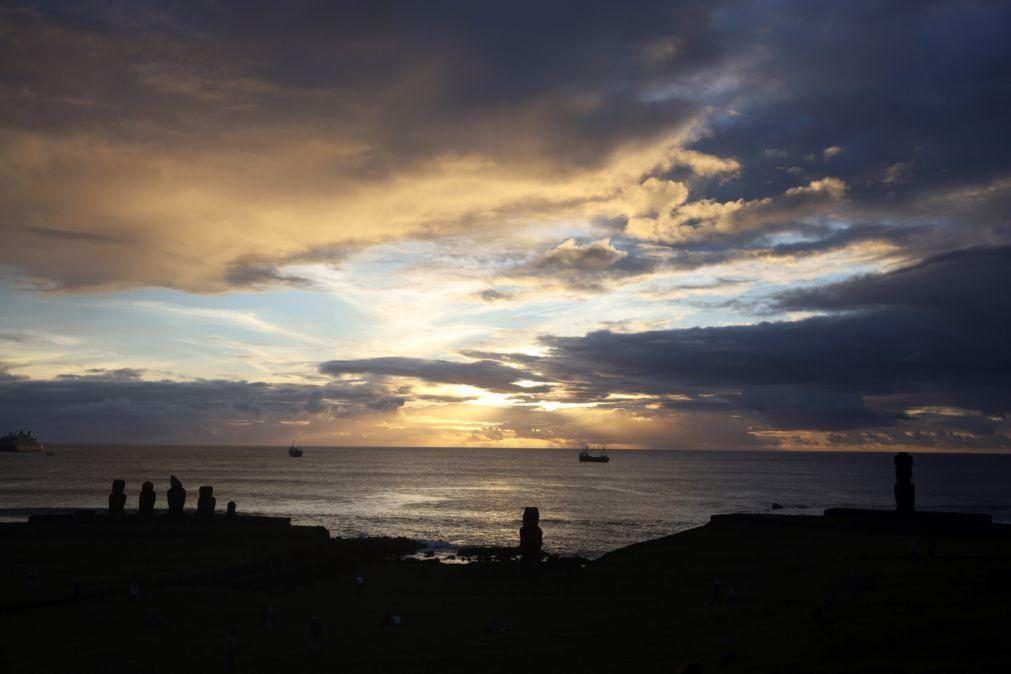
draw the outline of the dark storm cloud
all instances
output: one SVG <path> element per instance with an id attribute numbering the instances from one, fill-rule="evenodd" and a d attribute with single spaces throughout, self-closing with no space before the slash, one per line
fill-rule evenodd
<path id="1" fill-rule="evenodd" d="M 863 340 L 873 336 L 875 347 L 902 352 L 906 346 L 902 340 L 892 344 L 878 336 L 878 326 L 885 327 L 880 319 L 854 323 L 849 318 L 832 317 L 785 323 L 763 323 L 758 325 L 684 329 L 630 333 L 594 332 L 582 337 L 545 337 L 541 340 L 552 349 L 552 357 L 546 359 L 563 377 L 571 372 L 580 375 L 593 375 L 589 382 L 601 387 L 602 391 L 643 392 L 657 393 L 731 386 L 784 386 L 792 383 L 821 386 L 848 385 L 870 382 L 875 387 L 884 386 L 890 377 L 875 364 L 846 358 L 845 350 L 858 354 Z M 826 356 L 834 347 L 844 348 L 834 359 Z"/>
<path id="2" fill-rule="evenodd" d="M 917 238 L 926 238 L 933 232 L 927 226 L 914 227 L 873 223 L 859 223 L 841 228 L 823 228 L 819 231 L 814 229 L 810 230 L 815 236 L 806 240 L 788 243 L 775 244 L 768 248 L 768 253 L 774 256 L 799 256 L 820 254 L 843 249 L 858 243 L 871 242 L 885 242 L 903 249 Z"/>
<path id="3" fill-rule="evenodd" d="M 793 430 L 842 431 L 871 428 L 878 429 L 894 427 L 899 420 L 909 418 L 901 412 L 879 411 L 867 405 L 860 394 L 854 391 L 824 387 L 801 387 L 789 385 L 761 386 L 746 385 L 731 389 L 718 385 L 694 391 L 689 387 L 673 386 L 681 391 L 673 397 L 666 397 L 662 394 L 630 404 L 627 400 L 604 401 L 603 406 L 618 409 L 632 407 L 640 414 L 650 416 L 663 415 L 670 411 L 698 414 L 713 413 L 724 419 L 733 418 L 744 418 L 753 426 L 772 430 L 785 429 Z M 665 388 L 653 386 L 654 391 Z"/>
<path id="4" fill-rule="evenodd" d="M 706 236 L 690 230 L 707 225 L 706 219 L 674 218 L 675 227 L 630 226 L 629 231 L 675 248 L 681 268 L 689 269 L 761 254 L 796 257 L 817 255 L 870 242 L 887 244 L 894 258 L 910 261 L 973 245 L 1011 243 L 1009 138 L 1004 120 L 1011 116 L 1011 5 L 985 2 L 859 3 L 853 4 L 734 2 L 712 26 L 719 42 L 729 46 L 733 83 L 712 93 L 715 112 L 693 149 L 739 160 L 741 168 L 734 180 L 689 178 L 694 198 L 712 199 L 715 204 L 745 204 L 734 216 L 758 223 L 744 228 L 728 220 L 727 230 Z M 788 190 L 829 178 L 846 185 L 845 199 L 792 214 L 774 206 Z M 752 205 L 774 210 L 768 217 L 758 217 Z M 775 235 L 790 233 L 792 240 L 785 244 Z M 680 207 L 690 212 L 695 200 Z"/>
<path id="5" fill-rule="evenodd" d="M 410 104 L 382 110 L 393 146 L 400 153 L 480 150 L 501 157 L 530 155 L 566 165 L 599 161 L 616 144 L 633 137 L 646 138 L 688 120 L 697 107 L 684 99 L 649 100 L 641 95 L 644 86 L 681 74 L 696 73 L 716 62 L 722 51 L 707 32 L 712 9 L 699 2 L 680 3 L 646 2 L 633 9 L 607 2 L 584 2 L 575 12 L 569 3 L 524 1 L 505 4 L 461 2 L 391 3 L 385 30 L 391 32 L 398 78 L 405 64 L 417 63 L 429 69 L 430 87 L 409 89 Z M 676 55 L 650 59 L 649 49 L 676 39 Z"/>
<path id="6" fill-rule="evenodd" d="M 973 385 L 999 391 L 1011 370 L 1011 357 L 1004 334 L 994 334 L 968 326 L 950 324 L 948 317 L 927 311 L 897 309 L 866 312 L 855 315 L 820 317 L 793 322 L 762 323 L 755 325 L 629 333 L 594 332 L 580 338 L 546 337 L 542 340 L 554 351 L 540 366 L 565 377 L 568 372 L 593 375 L 588 381 L 605 391 L 654 392 L 740 387 L 824 387 L 858 391 L 868 394 L 884 394 L 924 387 L 952 388 Z M 1011 397 L 1003 394 L 995 403 L 1003 411 Z"/>
<path id="7" fill-rule="evenodd" d="M 824 310 L 831 311 L 875 308 L 884 306 L 934 309 L 964 320 L 988 326 L 997 323 L 1007 328 L 1011 309 L 1011 246 L 956 251 L 933 257 L 915 265 L 884 274 L 860 276 L 832 285 L 786 291 L 778 298 L 777 307 L 788 310 Z"/>
<path id="8" fill-rule="evenodd" d="M 584 2 L 576 12 L 566 3 L 516 2 L 504 5 L 464 2 L 303 3 L 221 2 L 180 6 L 162 3 L 132 3 L 128 9 L 90 1 L 58 6 L 30 2 L 5 12 L 5 81 L 10 90 L 24 93 L 7 110 L 8 121 L 61 127 L 136 117 L 190 125 L 202 117 L 184 116 L 173 102 L 184 101 L 213 118 L 238 115 L 249 123 L 295 118 L 357 125 L 366 136 L 380 133 L 388 159 L 401 162 L 413 156 L 479 149 L 496 155 L 533 154 L 565 163 L 595 161 L 630 136 L 647 137 L 687 120 L 697 109 L 690 101 L 669 97 L 650 101 L 641 95 L 642 87 L 678 75 L 689 75 L 717 62 L 723 51 L 707 32 L 713 9 L 700 2 L 640 4 L 634 11 L 606 2 Z M 43 101 L 74 110 L 71 118 Z M 297 108 L 287 97 L 299 95 Z"/>
<path id="9" fill-rule="evenodd" d="M 815 430 L 880 429 L 915 420 L 904 410 L 916 407 L 949 407 L 955 412 L 930 418 L 934 425 L 962 431 L 985 428 L 977 419 L 987 414 L 1003 421 L 1011 409 L 1011 313 L 1011 248 L 994 248 L 949 253 L 888 273 L 863 277 L 825 287 L 787 293 L 779 299 L 784 308 L 846 310 L 842 313 L 791 322 L 771 322 L 754 325 L 670 330 L 623 334 L 601 331 L 581 337 L 542 337 L 550 352 L 537 365 L 544 376 L 569 383 L 580 399 L 601 399 L 612 393 L 686 396 L 663 403 L 671 408 L 718 405 L 755 415 L 772 429 L 811 429 Z M 1006 421 L 999 422 L 1004 435 L 1008 430 Z M 1003 434 L 993 446 L 1004 446 Z M 698 401 L 700 391 L 711 397 Z"/>
<path id="10" fill-rule="evenodd" d="M 376 386 L 321 386 L 272 384 L 257 382 L 209 380 L 191 381 L 144 381 L 139 370 L 122 369 L 113 371 L 96 370 L 84 375 L 64 375 L 51 380 L 32 380 L 0 376 L 0 430 L 15 427 L 45 428 L 46 438 L 54 442 L 95 441 L 135 442 L 140 437 L 148 441 L 189 442 L 229 441 L 267 442 L 279 433 L 286 433 L 284 424 L 315 419 L 344 419 L 395 411 L 405 403 L 404 399 Z M 242 428 L 252 431 L 244 435 Z"/>
<path id="11" fill-rule="evenodd" d="M 531 390 L 515 385 L 516 381 L 540 379 L 532 373 L 489 360 L 481 360 L 473 362 L 457 362 L 400 357 L 381 357 L 356 360 L 338 360 L 328 361 L 320 365 L 320 372 L 333 376 L 348 374 L 366 374 L 380 376 L 411 377 L 431 382 L 474 386 L 492 391 L 511 392 Z"/>
<path id="12" fill-rule="evenodd" d="M 712 194 L 736 198 L 753 198 L 779 192 L 796 183 L 797 175 L 812 177 L 831 175 L 847 181 L 850 199 L 860 206 L 888 211 L 922 212 L 916 201 L 956 187 L 985 184 L 1009 173 L 1005 120 L 1011 113 L 1011 42 L 1007 38 L 1007 26 L 1011 24 L 1011 5 L 994 2 L 878 2 L 837 4 L 811 3 L 749 3 L 737 6 L 741 11 L 728 14 L 725 30 L 742 38 L 741 46 L 757 55 L 739 71 L 741 89 L 734 91 L 732 107 L 741 114 L 724 118 L 697 146 L 705 151 L 731 154 L 742 161 L 741 181 L 733 185 L 711 185 Z"/>

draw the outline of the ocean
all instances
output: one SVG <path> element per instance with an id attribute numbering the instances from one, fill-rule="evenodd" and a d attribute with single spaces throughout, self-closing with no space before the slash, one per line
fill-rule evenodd
<path id="1" fill-rule="evenodd" d="M 240 513 L 290 516 L 296 524 L 323 525 L 335 536 L 398 535 L 424 540 L 436 551 L 463 545 L 511 545 L 517 542 L 523 507 L 539 506 L 546 550 L 594 558 L 610 550 L 705 524 L 713 513 L 770 512 L 773 501 L 785 506 L 781 513 L 819 513 L 826 507 L 892 507 L 892 454 L 728 451 L 612 451 L 610 464 L 578 463 L 575 450 L 543 449 L 389 448 L 306 448 L 303 458 L 288 458 L 285 447 L 52 446 L 53 455 L 0 453 L 0 520 L 21 521 L 34 512 L 105 508 L 113 479 L 127 480 L 128 509 L 135 509 L 142 481 L 154 481 L 159 509 L 165 508 L 170 473 L 179 477 L 188 491 L 187 508 L 196 506 L 198 486 L 213 485 L 219 511 L 234 499 Z M 918 508 L 990 513 L 996 521 L 1011 522 L 1011 455 L 916 454 L 914 470 Z"/>

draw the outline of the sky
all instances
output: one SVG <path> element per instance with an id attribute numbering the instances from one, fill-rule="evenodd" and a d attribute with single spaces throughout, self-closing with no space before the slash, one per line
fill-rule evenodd
<path id="1" fill-rule="evenodd" d="M 567 447 L 600 442 L 615 448 L 1008 451 L 1011 445 L 1011 4 L 995 1 L 507 2 L 7 2 L 0 9 L 0 429 L 33 428 L 46 442 Z"/>

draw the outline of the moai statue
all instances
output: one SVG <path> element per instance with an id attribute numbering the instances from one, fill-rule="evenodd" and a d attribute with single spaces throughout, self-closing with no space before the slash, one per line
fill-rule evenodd
<path id="1" fill-rule="evenodd" d="M 232 517 L 236 516 L 236 510 L 237 506 L 235 501 L 229 501 L 227 505 L 227 509 L 226 514 L 228 517 Z"/>
<path id="2" fill-rule="evenodd" d="M 197 514 L 203 516 L 213 516 L 216 504 L 216 500 L 213 494 L 213 486 L 201 486 L 199 489 L 199 494 L 197 508 Z"/>
<path id="3" fill-rule="evenodd" d="M 170 477 L 170 488 L 167 493 L 169 513 L 173 515 L 182 515 L 184 512 L 184 507 L 186 499 L 186 491 L 183 487 L 182 483 L 174 475 Z"/>
<path id="4" fill-rule="evenodd" d="M 153 482 L 147 481 L 143 483 L 139 499 L 138 515 L 147 518 L 153 517 L 156 498 L 156 494 L 154 490 Z"/>
<path id="5" fill-rule="evenodd" d="M 520 531 L 520 552 L 521 560 L 525 562 L 539 562 L 542 556 L 542 529 L 538 526 L 539 520 L 539 510 L 535 507 L 525 507 L 523 515 L 523 525 Z"/>
<path id="6" fill-rule="evenodd" d="M 915 487 L 912 482 L 912 475 L 913 459 L 910 454 L 903 452 L 895 455 L 893 462 L 895 467 L 896 481 L 894 488 L 894 494 L 896 502 L 896 511 L 906 513 L 915 512 Z"/>
<path id="7" fill-rule="evenodd" d="M 125 481 L 117 479 L 113 481 L 112 492 L 109 496 L 108 503 L 109 515 L 114 516 L 123 516 L 126 501 L 125 488 Z"/>

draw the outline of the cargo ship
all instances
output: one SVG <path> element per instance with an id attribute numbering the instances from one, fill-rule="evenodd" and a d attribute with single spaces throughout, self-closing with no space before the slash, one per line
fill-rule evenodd
<path id="1" fill-rule="evenodd" d="M 596 454 L 591 452 L 591 447 L 588 445 L 579 453 L 579 462 L 595 462 L 606 463 L 610 461 L 610 458 L 607 454 L 606 447 L 602 445 L 592 448 L 594 450 L 600 452 Z"/>

